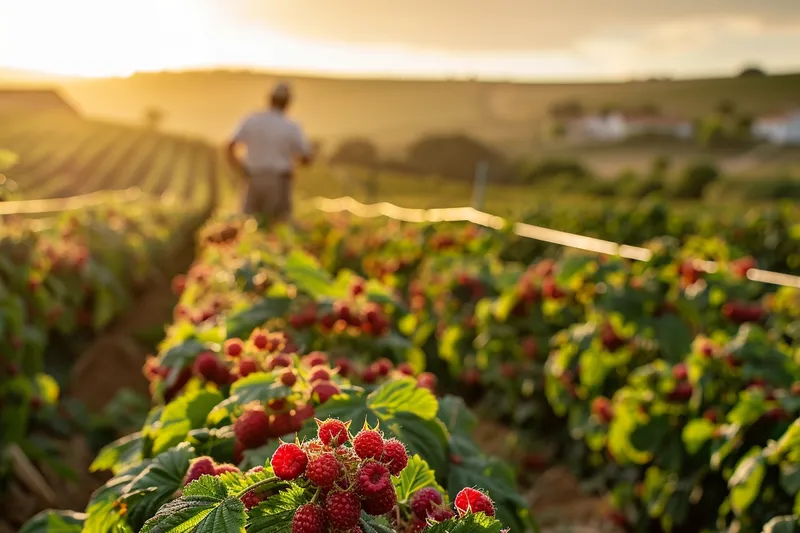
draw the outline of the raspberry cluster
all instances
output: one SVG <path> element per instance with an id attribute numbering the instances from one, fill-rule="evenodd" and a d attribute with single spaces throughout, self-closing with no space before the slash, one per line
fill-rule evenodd
<path id="1" fill-rule="evenodd" d="M 416 492 L 410 499 L 409 503 L 411 510 L 412 518 L 407 529 L 413 532 L 419 532 L 425 530 L 429 525 L 455 518 L 457 513 L 459 518 L 471 513 L 484 513 L 489 516 L 495 516 L 494 504 L 487 494 L 473 488 L 464 488 L 457 495 L 454 502 L 455 511 L 448 505 L 444 503 L 444 496 L 436 489 L 429 486 Z"/>
<path id="2" fill-rule="evenodd" d="M 349 424 L 335 419 L 323 421 L 317 420 L 318 427 L 317 438 L 304 443 L 282 443 L 273 455 L 271 463 L 275 476 L 286 481 L 293 481 L 314 490 L 316 495 L 314 501 L 297 509 L 292 522 L 292 533 L 319 533 L 359 531 L 358 524 L 362 511 L 374 516 L 384 515 L 392 511 L 397 503 L 397 496 L 391 478 L 400 474 L 409 462 L 404 445 L 395 439 L 385 439 L 379 430 L 366 427 L 353 436 L 349 430 Z"/>

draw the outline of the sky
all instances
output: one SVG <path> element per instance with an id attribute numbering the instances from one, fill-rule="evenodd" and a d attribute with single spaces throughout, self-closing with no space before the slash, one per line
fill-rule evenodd
<path id="1" fill-rule="evenodd" d="M 800 0 L 87 0 L 85 0 L 0 0 L 0 67 L 76 76 L 125 76 L 137 71 L 230 67 L 240 67 L 351 76 L 468 77 L 535 80 L 626 79 L 661 75 L 683 77 L 731 74 L 750 62 L 774 72 L 800 70 Z"/>

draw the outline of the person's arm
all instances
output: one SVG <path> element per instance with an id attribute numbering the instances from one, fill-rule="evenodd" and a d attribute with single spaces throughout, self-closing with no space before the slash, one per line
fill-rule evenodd
<path id="1" fill-rule="evenodd" d="M 298 160 L 301 165 L 307 166 L 313 163 L 314 155 L 311 145 L 299 126 L 296 126 L 295 145 L 294 149 Z"/>
<path id="2" fill-rule="evenodd" d="M 246 138 L 245 133 L 247 128 L 248 120 L 244 119 L 238 126 L 229 140 L 225 148 L 225 154 L 228 162 L 238 173 L 246 175 L 246 170 L 242 162 L 237 153 L 239 146 L 244 143 Z"/>

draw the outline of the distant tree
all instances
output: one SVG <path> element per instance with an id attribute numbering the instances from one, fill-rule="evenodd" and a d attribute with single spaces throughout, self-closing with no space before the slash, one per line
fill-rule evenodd
<path id="1" fill-rule="evenodd" d="M 664 179 L 667 175 L 669 173 L 672 162 L 669 156 L 665 155 L 659 155 L 652 160 L 650 176 L 654 178 L 660 179 Z"/>
<path id="2" fill-rule="evenodd" d="M 713 163 L 705 162 L 697 162 L 688 166 L 675 185 L 673 194 L 676 198 L 691 199 L 698 199 L 702 197 L 705 190 L 708 186 L 718 180 L 720 176 L 719 170 Z"/>
<path id="3" fill-rule="evenodd" d="M 752 130 L 754 119 L 752 115 L 748 114 L 740 114 L 737 118 L 735 126 L 735 137 L 740 140 L 751 140 L 752 136 Z"/>
<path id="4" fill-rule="evenodd" d="M 163 110 L 154 106 L 152 106 L 145 109 L 143 116 L 143 121 L 146 128 L 153 130 L 160 130 L 166 115 Z"/>
<path id="5" fill-rule="evenodd" d="M 478 140 L 462 134 L 453 135 L 432 135 L 421 138 L 409 147 L 407 160 L 410 167 L 421 172 L 430 173 L 452 178 L 467 179 L 473 179 L 477 164 L 484 162 L 489 163 L 491 175 L 496 175 L 501 168 L 504 173 L 506 164 L 505 158 L 500 152 Z"/>
<path id="6" fill-rule="evenodd" d="M 336 165 L 350 165 L 366 167 L 371 167 L 376 165 L 379 158 L 378 149 L 372 141 L 364 138 L 351 138 L 343 141 L 336 149 L 330 159 L 330 163 Z"/>
<path id="7" fill-rule="evenodd" d="M 756 65 L 748 65 L 739 72 L 738 77 L 742 78 L 751 77 L 764 77 L 768 74 L 760 67 Z"/>

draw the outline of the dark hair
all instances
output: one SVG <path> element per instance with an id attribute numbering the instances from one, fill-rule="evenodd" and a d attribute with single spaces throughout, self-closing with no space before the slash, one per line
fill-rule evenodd
<path id="1" fill-rule="evenodd" d="M 271 107 L 280 110 L 285 110 L 288 106 L 292 98 L 281 95 L 270 95 L 270 103 Z"/>

